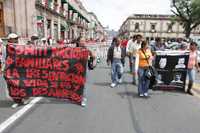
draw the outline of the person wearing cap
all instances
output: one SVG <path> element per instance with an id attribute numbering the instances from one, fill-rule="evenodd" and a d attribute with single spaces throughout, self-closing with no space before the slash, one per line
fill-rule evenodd
<path id="1" fill-rule="evenodd" d="M 19 43 L 18 38 L 19 40 L 19 36 L 18 35 L 14 33 L 10 33 L 7 38 L 8 40 L 8 45 L 14 44 L 18 44 Z M 12 108 L 15 108 L 19 105 L 23 105 L 27 103 L 27 98 L 23 98 L 19 97 L 15 98 L 11 97 L 12 99 L 12 100 L 16 103 L 12 105 Z M 4 62 L 5 65 L 6 59 L 6 47 L 5 47 L 2 52 L 3 52 L 2 56 L 3 55 L 2 59 L 3 57 L 3 61 L 2 64 Z"/>
<path id="2" fill-rule="evenodd" d="M 39 38 L 37 34 L 33 34 L 35 35 L 31 36 L 31 42 L 30 43 L 34 45 L 38 45 L 38 40 Z"/>
<path id="3" fill-rule="evenodd" d="M 43 38 L 41 39 L 42 43 L 41 45 L 44 46 L 48 46 L 46 38 Z"/>
<path id="4" fill-rule="evenodd" d="M 18 38 L 19 38 L 17 34 L 13 33 L 10 33 L 8 36 L 8 43 L 18 43 Z"/>

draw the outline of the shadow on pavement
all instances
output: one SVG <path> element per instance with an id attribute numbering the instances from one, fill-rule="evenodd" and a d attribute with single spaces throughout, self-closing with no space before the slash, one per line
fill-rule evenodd
<path id="1" fill-rule="evenodd" d="M 104 66 L 99 66 L 96 68 L 105 69 L 111 69 L 111 67 L 107 66 L 108 67 Z"/>
<path id="2" fill-rule="evenodd" d="M 100 83 L 95 83 L 93 84 L 98 86 L 105 87 L 110 87 L 110 84 L 112 83 L 108 82 L 101 82 L 103 83 L 98 82 Z M 124 82 L 120 84 L 119 83 L 119 87 L 121 85 L 127 85 L 131 84 L 130 85 L 133 83 L 129 82 L 125 82 L 127 81 Z"/>
<path id="3" fill-rule="evenodd" d="M 9 108 L 13 105 L 13 101 L 5 100 L 0 100 L 0 108 Z"/>
<path id="4" fill-rule="evenodd" d="M 111 83 L 107 82 L 104 82 L 100 83 L 94 83 L 94 85 L 95 85 L 103 87 L 109 87 Z"/>
<path id="5" fill-rule="evenodd" d="M 139 96 L 138 95 L 138 94 L 134 92 L 118 92 L 120 93 L 116 93 L 120 96 L 122 97 L 120 98 L 125 98 L 126 96 L 134 98 Z"/>
<path id="6" fill-rule="evenodd" d="M 133 85 L 134 87 L 136 86 L 131 83 L 133 82 L 129 82 L 125 81 L 121 83 L 123 84 L 121 85 Z"/>
<path id="7" fill-rule="evenodd" d="M 176 95 L 179 94 L 188 94 L 184 92 L 185 91 L 179 90 L 166 90 L 160 89 L 162 90 L 156 89 L 151 90 L 154 92 L 156 92 L 169 93 Z M 154 94 L 156 93 L 152 93 Z"/>
<path id="8" fill-rule="evenodd" d="M 76 104 L 74 105 L 80 105 L 76 103 L 66 99 L 62 99 L 50 98 L 42 98 L 44 99 L 37 103 L 39 105 L 42 104 L 40 105 L 45 104 L 74 104 L 72 105 Z"/>

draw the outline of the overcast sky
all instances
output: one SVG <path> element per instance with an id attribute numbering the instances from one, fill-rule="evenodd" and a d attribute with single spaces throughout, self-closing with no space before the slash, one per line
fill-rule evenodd
<path id="1" fill-rule="evenodd" d="M 113 29 L 118 30 L 125 19 L 132 14 L 136 13 L 155 14 L 171 14 L 170 7 L 170 0 L 81 0 L 88 11 L 91 11 L 95 13 L 100 21 L 103 25 L 104 26 L 109 26 L 110 29 Z"/>

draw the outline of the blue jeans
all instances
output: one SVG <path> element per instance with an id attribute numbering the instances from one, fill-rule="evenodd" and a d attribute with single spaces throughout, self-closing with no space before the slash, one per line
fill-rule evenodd
<path id="1" fill-rule="evenodd" d="M 112 83 L 117 83 L 118 80 L 122 78 L 123 70 L 123 66 L 121 60 L 122 59 L 113 59 L 112 66 L 112 70 L 111 75 Z"/>
<path id="2" fill-rule="evenodd" d="M 141 94 L 148 93 L 148 92 L 150 81 L 145 77 L 145 73 L 146 69 L 140 68 L 138 70 L 138 83 L 139 81 L 138 86 L 138 93 Z"/>
<path id="3" fill-rule="evenodd" d="M 193 69 L 188 69 L 187 73 L 188 75 L 189 81 L 194 82 L 195 78 L 195 70 Z"/>

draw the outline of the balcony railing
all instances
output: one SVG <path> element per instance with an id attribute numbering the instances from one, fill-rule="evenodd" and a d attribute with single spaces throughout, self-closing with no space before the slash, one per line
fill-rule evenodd
<path id="1" fill-rule="evenodd" d="M 58 6 L 58 4 L 48 3 L 44 2 L 44 0 L 36 0 L 36 7 L 39 7 L 47 11 L 51 12 L 51 13 L 59 16 L 63 18 L 67 17 L 63 15 L 65 14 L 60 13 Z"/>
<path id="2" fill-rule="evenodd" d="M 36 7 L 42 8 L 42 9 L 47 11 L 55 15 L 57 15 L 67 20 L 70 24 L 75 25 L 75 24 L 80 27 L 84 28 L 88 28 L 87 24 L 85 23 L 87 22 L 83 22 L 83 21 L 84 20 L 79 17 L 76 18 L 78 19 L 74 19 L 75 15 L 74 17 L 73 13 L 70 14 L 69 10 L 66 10 L 61 6 L 57 3 L 49 2 L 45 0 L 36 0 Z"/>

